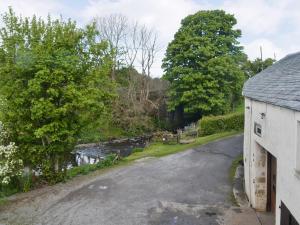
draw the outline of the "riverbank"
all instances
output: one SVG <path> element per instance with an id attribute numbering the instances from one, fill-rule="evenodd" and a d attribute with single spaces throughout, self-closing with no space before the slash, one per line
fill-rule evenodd
<path id="1" fill-rule="evenodd" d="M 230 131 L 228 132 L 224 132 L 206 136 L 196 138 L 194 142 L 187 144 L 165 144 L 160 142 L 152 143 L 141 152 L 138 152 L 134 153 L 127 157 L 123 159 L 126 162 L 128 162 L 147 157 L 160 157 L 172 154 L 179 152 L 198 146 L 227 137 L 233 136 L 242 132 L 243 131 Z"/>
<path id="2" fill-rule="evenodd" d="M 116 155 L 112 155 L 105 160 L 99 162 L 95 164 L 86 164 L 81 166 L 75 167 L 68 171 L 67 178 L 68 180 L 73 178 L 79 175 L 86 175 L 96 170 L 110 169 L 111 168 L 127 165 L 137 160 L 145 158 L 161 157 L 187 150 L 197 146 L 200 146 L 204 144 L 224 138 L 233 136 L 237 134 L 241 133 L 241 131 L 232 131 L 228 132 L 219 133 L 207 136 L 201 137 L 196 138 L 193 143 L 185 144 L 167 144 L 160 142 L 154 142 L 149 145 L 143 149 L 137 149 L 139 150 L 126 157 L 117 160 Z"/>

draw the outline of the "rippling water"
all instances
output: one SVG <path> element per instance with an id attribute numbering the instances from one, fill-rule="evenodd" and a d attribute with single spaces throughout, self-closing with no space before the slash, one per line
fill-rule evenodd
<path id="1" fill-rule="evenodd" d="M 125 157 L 131 154 L 133 149 L 138 148 L 143 148 L 148 144 L 149 138 L 143 137 L 136 138 L 117 140 L 110 142 L 98 143 L 96 144 L 78 145 L 73 152 L 71 157 L 71 161 L 72 166 L 78 166 L 86 164 L 94 164 L 104 159 L 109 154 L 114 153 L 118 154 L 123 157 Z"/>

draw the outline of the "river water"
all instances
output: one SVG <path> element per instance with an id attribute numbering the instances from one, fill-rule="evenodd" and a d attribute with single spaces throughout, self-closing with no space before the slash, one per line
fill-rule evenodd
<path id="1" fill-rule="evenodd" d="M 116 140 L 108 142 L 98 143 L 86 144 L 78 145 L 72 153 L 71 158 L 71 162 L 72 166 L 78 166 L 86 164 L 94 164 L 104 159 L 108 155 L 113 153 L 118 154 L 122 157 L 129 156 L 135 148 L 143 148 L 149 143 L 150 137 L 136 137 L 138 138 L 133 138 Z"/>

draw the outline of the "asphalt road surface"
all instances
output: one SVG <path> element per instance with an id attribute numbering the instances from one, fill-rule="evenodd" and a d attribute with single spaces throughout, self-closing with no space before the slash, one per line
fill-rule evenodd
<path id="1" fill-rule="evenodd" d="M 232 206 L 230 199 L 232 188 L 228 176 L 232 160 L 242 153 L 243 136 L 239 135 L 219 141 L 213 142 L 203 146 L 161 158 L 151 158 L 140 160 L 132 165 L 118 168 L 102 174 L 94 175 L 93 177 L 85 176 L 70 182 L 19 195 L 10 204 L 0 207 L 0 224 L 23 224 L 60 225 L 64 224 L 71 225 L 169 225 L 214 225 L 223 224 L 224 213 Z"/>

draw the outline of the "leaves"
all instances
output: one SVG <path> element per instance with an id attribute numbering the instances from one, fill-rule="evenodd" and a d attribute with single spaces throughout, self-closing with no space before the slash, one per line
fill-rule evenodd
<path id="1" fill-rule="evenodd" d="M 96 42 L 97 32 L 94 25 L 90 25 L 84 29 L 77 28 L 74 21 L 53 20 L 49 17 L 47 21 L 35 17 L 29 18 L 17 17 L 11 9 L 2 18 L 4 25 L 0 32 L 0 95 L 5 104 L 5 111 L 0 114 L 11 132 L 11 137 L 19 145 L 18 155 L 22 157 L 26 165 L 38 169 L 45 169 L 43 174 L 48 174 L 51 179 L 63 171 L 66 166 L 64 158 L 73 148 L 82 129 L 97 120 L 105 120 L 109 105 L 115 94 L 115 87 L 109 78 L 110 58 L 106 56 L 107 46 L 106 42 Z"/>
<path id="2" fill-rule="evenodd" d="M 257 74 L 268 67 L 272 65 L 276 60 L 269 58 L 268 58 L 264 60 L 257 58 L 256 59 L 252 61 L 248 60 L 244 67 L 245 71 L 246 71 L 247 75 L 249 78 Z"/>
<path id="3" fill-rule="evenodd" d="M 240 66 L 245 57 L 237 40 L 241 35 L 241 31 L 232 28 L 236 24 L 236 20 L 233 15 L 227 14 L 221 10 L 214 10 L 210 11 L 200 11 L 183 19 L 181 27 L 175 35 L 174 40 L 169 44 L 162 66 L 165 72 L 163 77 L 171 83 L 169 91 L 168 107 L 171 112 L 183 105 L 185 113 L 199 113 L 203 115 L 212 114 L 221 114 L 230 110 L 230 107 L 241 97 L 241 90 L 244 79 L 244 74 Z"/>

